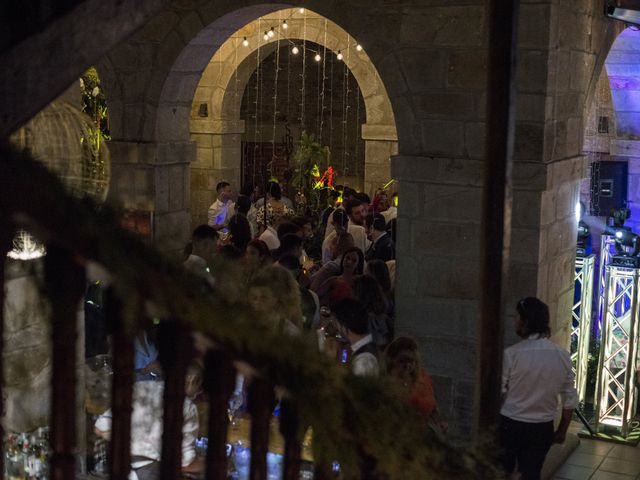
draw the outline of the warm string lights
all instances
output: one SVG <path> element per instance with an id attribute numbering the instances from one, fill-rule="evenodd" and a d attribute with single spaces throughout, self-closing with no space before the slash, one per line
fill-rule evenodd
<path id="1" fill-rule="evenodd" d="M 262 41 L 267 42 L 274 38 L 279 29 L 284 31 L 289 30 L 289 22 L 292 18 L 290 17 L 281 21 L 281 24 L 278 20 L 277 26 L 272 26 L 262 32 Z M 287 41 L 292 45 L 291 52 L 294 56 L 300 54 L 300 48 L 293 40 L 285 38 L 281 33 L 278 38 Z M 326 54 L 326 43 L 325 41 L 324 50 L 325 55 L 323 55 L 319 52 L 315 52 L 314 60 L 319 63 Z M 251 42 L 247 36 L 243 36 L 241 44 L 246 48 L 250 46 Z M 341 49 L 339 49 L 336 54 L 336 58 L 339 62 L 344 60 L 344 55 Z M 363 46 L 359 43 L 355 45 L 355 49 L 358 53 L 363 51 Z M 304 14 L 306 10 L 302 7 L 297 10 L 300 14 Z M 305 16 L 303 20 L 306 24 L 307 17 Z M 303 43 L 303 51 L 307 50 Z M 351 46 L 348 43 L 347 48 Z M 262 30 L 258 29 L 258 33 Z"/>

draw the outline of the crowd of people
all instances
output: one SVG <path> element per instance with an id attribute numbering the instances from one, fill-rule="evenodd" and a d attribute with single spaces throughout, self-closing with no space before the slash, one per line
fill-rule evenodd
<path id="1" fill-rule="evenodd" d="M 385 191 L 379 191 L 372 200 L 365 194 L 346 187 L 327 192 L 325 205 L 312 217 L 306 204 L 296 205 L 284 196 L 278 182 L 270 182 L 263 197 L 254 187 L 243 188 L 237 198 L 228 182 L 217 184 L 217 199 L 208 210 L 208 224 L 197 226 L 185 251 L 184 266 L 233 303 L 243 297 L 266 327 L 283 335 L 308 335 L 317 340 L 318 349 L 357 376 L 388 376 L 404 394 L 407 404 L 424 423 L 425 431 L 446 432 L 447 425 L 439 415 L 432 380 L 425 369 L 417 342 L 409 337 L 395 335 L 394 306 L 396 203 Z M 548 307 L 537 298 L 526 298 L 517 304 L 516 333 L 523 338 L 522 342 L 506 350 L 503 371 L 503 405 L 500 418 L 501 458 L 505 471 L 512 472 L 516 466 L 524 479 L 539 479 L 545 456 L 552 443 L 564 440 L 576 399 L 569 355 L 547 339 L 550 333 Z M 140 480 L 157 478 L 157 463 L 160 458 L 158 426 L 161 422 L 161 408 L 150 418 L 147 395 L 160 399 L 162 386 L 144 386 L 149 382 L 161 381 L 156 348 L 148 335 L 141 333 L 135 339 L 137 384 L 134 390 L 134 411 L 132 429 L 132 467 Z M 201 471 L 201 461 L 196 458 L 193 443 L 197 429 L 197 415 L 190 398 L 186 398 L 182 468 L 186 471 Z M 110 427 L 110 411 L 96 421 L 96 433 L 108 438 Z M 233 396 L 234 410 L 243 400 L 244 379 L 239 374 Z M 563 417 L 558 429 L 552 427 L 559 393 L 563 398 Z M 188 377 L 188 397 L 192 397 L 197 373 Z"/>

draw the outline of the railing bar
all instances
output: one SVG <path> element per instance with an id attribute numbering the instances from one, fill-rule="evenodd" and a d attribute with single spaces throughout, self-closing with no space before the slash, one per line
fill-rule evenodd
<path id="1" fill-rule="evenodd" d="M 259 378 L 255 378 L 249 388 L 249 401 L 248 405 L 251 416 L 251 445 L 250 480 L 267 480 L 267 462 L 266 457 L 268 449 L 269 433 L 269 424 L 274 405 L 273 388 L 269 383 L 264 380 Z"/>
<path id="2" fill-rule="evenodd" d="M 300 476 L 301 458 L 301 444 L 298 433 L 299 425 L 298 413 L 294 403 L 289 400 L 283 400 L 281 404 L 280 417 L 280 430 L 285 440 L 283 476 L 283 480 L 298 480 Z"/>
<path id="3" fill-rule="evenodd" d="M 85 280 L 84 270 L 74 262 L 69 252 L 53 245 L 48 245 L 45 260 L 45 280 L 51 304 L 51 324 L 53 349 L 52 364 L 51 430 L 50 440 L 51 456 L 51 480 L 69 480 L 75 478 L 76 422 L 76 351 L 77 331 L 76 327 L 78 303 L 84 290 Z"/>
<path id="4" fill-rule="evenodd" d="M 205 370 L 204 387 L 209 396 L 208 444 L 206 462 L 206 480 L 225 480 L 227 476 L 227 467 L 226 444 L 228 432 L 229 420 L 227 413 L 228 401 L 234 387 L 234 370 L 232 362 L 228 354 L 220 350 L 209 351 L 205 359 Z"/>
<path id="5" fill-rule="evenodd" d="M 192 343 L 190 335 L 185 326 L 175 321 L 161 323 L 159 333 L 159 360 L 162 366 L 165 380 L 163 399 L 163 432 L 162 439 L 160 480 L 173 480 L 180 478 L 182 455 L 182 430 L 184 418 L 185 380 L 188 363 L 192 357 Z"/>
<path id="6" fill-rule="evenodd" d="M 130 441 L 131 435 L 131 422 L 134 367 L 134 345 L 131 333 L 127 329 L 122 314 L 122 306 L 111 290 L 107 298 L 106 307 L 107 324 L 113 328 L 113 336 L 115 348 L 113 350 L 113 378 L 111 403 L 112 407 L 112 438 L 110 444 L 110 453 L 109 458 L 110 476 L 111 480 L 127 480 L 131 467 Z"/>

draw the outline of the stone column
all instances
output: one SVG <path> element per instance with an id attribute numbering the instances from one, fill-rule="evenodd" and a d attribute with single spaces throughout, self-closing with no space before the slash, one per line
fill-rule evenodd
<path id="1" fill-rule="evenodd" d="M 152 212 L 153 241 L 160 250 L 180 251 L 190 236 L 191 229 L 190 214 L 190 175 L 189 168 L 196 155 L 196 144 L 192 142 L 145 143 L 114 141 L 109 145 L 113 152 L 111 159 L 112 171 L 109 199 L 124 208 Z"/>
<path id="2" fill-rule="evenodd" d="M 374 194 L 377 188 L 387 183 L 392 178 L 391 171 L 391 156 L 396 155 L 398 151 L 397 135 L 395 125 L 388 125 L 362 124 L 362 137 L 365 142 L 364 186 L 363 191 L 371 195 Z"/>
<path id="3" fill-rule="evenodd" d="M 242 135 L 245 131 L 245 120 L 215 120 L 200 118 L 191 118 L 191 138 L 196 144 L 196 159 L 191 166 L 190 172 L 191 176 L 191 223 L 193 227 L 207 222 L 207 210 L 216 198 L 215 188 L 217 183 L 224 180 L 230 183 L 236 191 L 240 190 L 242 153 L 241 149 Z"/>

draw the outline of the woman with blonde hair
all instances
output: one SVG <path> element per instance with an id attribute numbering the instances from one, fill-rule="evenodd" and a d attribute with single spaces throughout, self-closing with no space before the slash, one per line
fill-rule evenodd
<path id="1" fill-rule="evenodd" d="M 288 270 L 278 264 L 272 264 L 260 269 L 250 280 L 248 291 L 248 300 L 257 315 L 277 331 L 293 335 L 299 334 L 302 330 L 302 313 L 300 295 L 297 282 Z"/>

